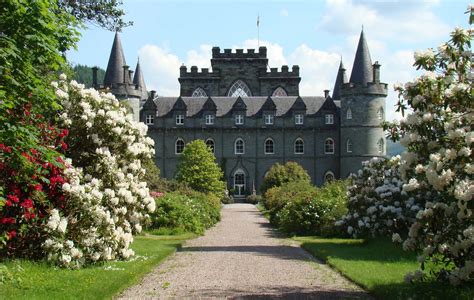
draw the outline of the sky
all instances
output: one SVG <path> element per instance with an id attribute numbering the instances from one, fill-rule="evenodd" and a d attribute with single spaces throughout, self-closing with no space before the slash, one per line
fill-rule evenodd
<path id="1" fill-rule="evenodd" d="M 413 65 L 413 51 L 436 47 L 449 39 L 450 32 L 456 27 L 468 27 L 467 16 L 465 12 L 471 1 L 459 0 L 315 0 L 311 1 L 297 0 L 290 1 L 276 0 L 200 0 L 124 0 L 125 20 L 134 22 L 133 26 L 122 29 L 121 38 L 127 64 L 134 69 L 139 58 L 148 90 L 156 90 L 159 96 L 179 96 L 179 67 L 184 64 L 189 68 L 193 65 L 203 68 L 210 68 L 211 47 L 230 48 L 258 48 L 258 44 L 266 47 L 270 67 L 300 65 L 300 96 L 322 96 L 325 89 L 332 91 L 341 56 L 349 78 L 360 33 L 363 27 L 373 62 L 378 61 L 381 65 L 381 81 L 390 84 L 386 108 L 388 120 L 399 119 L 400 115 L 395 112 L 396 94 L 393 90 L 393 83 L 412 81 L 418 74 Z M 66 54 L 71 63 L 106 68 L 113 40 L 114 33 L 90 24 L 82 32 L 82 37 L 76 50 Z M 257 17 L 260 21 L 257 29 Z"/>

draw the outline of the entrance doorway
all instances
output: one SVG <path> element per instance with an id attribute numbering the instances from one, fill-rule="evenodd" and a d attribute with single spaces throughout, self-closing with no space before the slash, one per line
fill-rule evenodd
<path id="1" fill-rule="evenodd" d="M 245 195 L 245 182 L 246 178 L 245 177 L 245 173 L 241 170 L 237 170 L 234 174 L 234 191 L 235 189 L 234 196 L 237 197 L 244 197 Z"/>

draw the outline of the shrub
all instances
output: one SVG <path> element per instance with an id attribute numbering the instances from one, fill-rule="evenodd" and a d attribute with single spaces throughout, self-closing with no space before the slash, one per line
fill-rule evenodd
<path id="1" fill-rule="evenodd" d="M 246 201 L 251 204 L 257 204 L 261 202 L 262 202 L 262 196 L 254 194 L 249 194 L 251 195 L 247 196 Z"/>
<path id="2" fill-rule="evenodd" d="M 295 162 L 290 161 L 283 165 L 277 163 L 273 165 L 265 176 L 260 189 L 262 194 L 265 194 L 267 190 L 273 187 L 277 187 L 282 185 L 285 183 L 293 181 L 305 181 L 310 182 L 310 177 L 304 168 Z"/>

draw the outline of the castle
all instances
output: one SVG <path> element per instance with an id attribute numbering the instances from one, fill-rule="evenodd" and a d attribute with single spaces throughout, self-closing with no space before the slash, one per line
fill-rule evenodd
<path id="1" fill-rule="evenodd" d="M 107 88 L 119 98 L 127 100 L 136 118 L 149 126 L 148 134 L 155 140 L 156 162 L 164 178 L 174 178 L 178 159 L 186 144 L 195 139 L 202 139 L 213 152 L 224 173 L 228 187 L 237 198 L 258 190 L 266 173 L 273 164 L 294 161 L 301 165 L 311 177 L 314 184 L 319 185 L 335 178 L 344 178 L 361 168 L 361 162 L 376 156 L 385 156 L 385 138 L 381 123 L 385 118 L 385 99 L 387 95 L 387 84 L 380 82 L 380 66 L 378 62 L 372 63 L 363 30 L 360 37 L 350 78 L 347 81 L 346 71 L 341 61 L 332 95 L 326 89 L 323 96 L 299 96 L 299 66 L 275 68 L 268 69 L 267 49 L 261 46 L 257 52 L 253 49 L 238 49 L 234 52 L 230 49 L 212 48 L 211 69 L 191 67 L 189 72 L 186 66 L 180 67 L 180 95 L 176 97 L 157 97 L 154 91 L 148 96 L 139 62 L 132 81 L 132 72 L 126 64 L 119 35 L 115 37 L 103 85 L 97 85 L 97 75 L 93 84 L 99 88 Z"/>

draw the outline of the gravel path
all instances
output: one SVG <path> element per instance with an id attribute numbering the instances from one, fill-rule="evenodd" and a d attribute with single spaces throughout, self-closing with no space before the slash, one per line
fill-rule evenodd
<path id="1" fill-rule="evenodd" d="M 367 294 L 324 264 L 312 258 L 307 252 L 283 238 L 279 238 L 271 228 L 268 222 L 254 206 L 249 204 L 231 204 L 224 207 L 222 211 L 222 221 L 208 231 L 206 235 L 187 242 L 181 250 L 166 260 L 143 279 L 141 283 L 130 288 L 120 295 L 118 299 L 194 298 L 205 299 L 214 298 L 263 299 L 267 298 L 310 299 L 367 298 Z"/>

